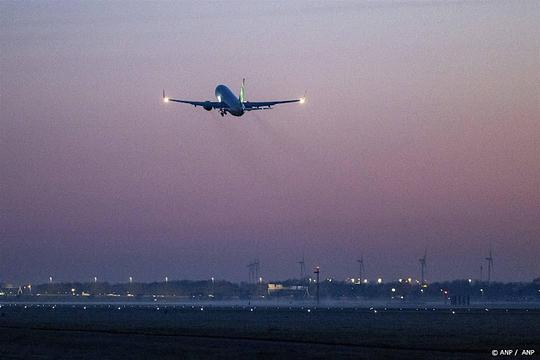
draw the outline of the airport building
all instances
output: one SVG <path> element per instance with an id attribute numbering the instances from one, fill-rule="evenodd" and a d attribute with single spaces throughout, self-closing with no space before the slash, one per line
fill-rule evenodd
<path id="1" fill-rule="evenodd" d="M 267 283 L 267 290 L 268 296 L 280 297 L 284 297 L 303 298 L 309 297 L 309 292 L 307 286 L 302 286 L 298 285 L 292 286 L 285 286 L 281 284 L 275 283 Z"/>

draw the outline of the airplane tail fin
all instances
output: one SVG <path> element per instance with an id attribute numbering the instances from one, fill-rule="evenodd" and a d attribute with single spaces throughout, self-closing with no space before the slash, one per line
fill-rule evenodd
<path id="1" fill-rule="evenodd" d="M 245 96 L 245 78 L 243 78 L 242 83 L 242 85 L 240 89 L 239 97 L 239 101 L 242 103 L 244 103 L 246 101 Z"/>

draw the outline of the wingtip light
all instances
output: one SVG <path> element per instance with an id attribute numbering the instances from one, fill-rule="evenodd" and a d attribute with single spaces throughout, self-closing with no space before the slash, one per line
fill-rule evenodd
<path id="1" fill-rule="evenodd" d="M 300 104 L 304 104 L 306 101 L 307 89 L 304 94 L 305 95 L 301 97 L 300 100 Z"/>

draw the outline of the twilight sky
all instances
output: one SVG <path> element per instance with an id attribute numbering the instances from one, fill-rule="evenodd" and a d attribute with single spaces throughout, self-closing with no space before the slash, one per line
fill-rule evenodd
<path id="1" fill-rule="evenodd" d="M 142 2 L 1 2 L 0 7 L 0 141 L 0 198 L 1 204 L 0 281 L 45 282 L 50 274 L 58 280 L 89 280 L 94 276 L 110 281 L 126 281 L 128 276 L 144 281 L 168 278 L 248 280 L 246 264 L 258 255 L 265 279 L 297 277 L 299 259 L 304 251 L 308 266 L 321 265 L 323 276 L 343 278 L 358 274 L 356 259 L 363 253 L 368 278 L 419 277 L 418 257 L 428 248 L 428 280 L 478 277 L 480 265 L 492 246 L 495 280 L 530 280 L 540 274 L 540 1 L 455 1 L 279 2 Z M 236 118 L 177 104 L 160 103 L 162 87 L 173 97 L 197 100 L 212 100 L 216 84 L 224 83 L 237 93 L 242 77 L 247 77 L 247 98 L 252 101 L 300 97 L 307 88 L 307 105 L 289 105 Z"/>

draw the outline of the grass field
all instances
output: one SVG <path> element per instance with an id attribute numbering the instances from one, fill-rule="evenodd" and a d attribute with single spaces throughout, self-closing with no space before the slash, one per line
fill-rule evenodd
<path id="1" fill-rule="evenodd" d="M 492 349 L 540 349 L 540 311 L 532 309 L 441 309 L 425 308 L 413 309 L 323 308 L 308 308 L 229 306 L 158 306 L 119 304 L 110 305 L 98 304 L 59 305 L 45 304 L 4 304 L 0 309 L 0 357 L 8 359 L 195 359 L 218 358 L 241 359 L 306 358 L 397 359 L 438 359 L 491 358 Z"/>

